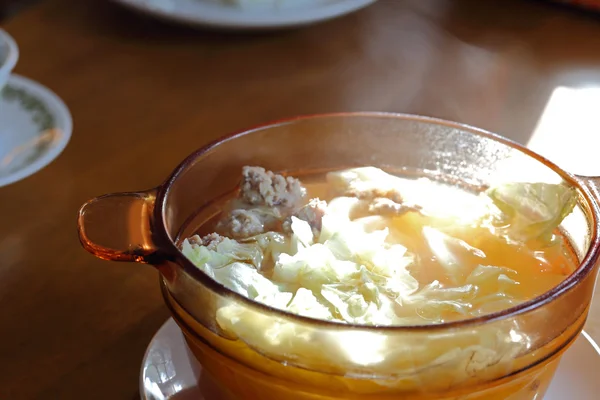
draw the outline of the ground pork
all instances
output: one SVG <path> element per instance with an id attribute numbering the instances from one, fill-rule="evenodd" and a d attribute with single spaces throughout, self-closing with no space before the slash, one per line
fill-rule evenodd
<path id="1" fill-rule="evenodd" d="M 234 209 L 229 213 L 218 223 L 217 230 L 232 238 L 245 238 L 263 233 L 265 230 L 265 222 L 267 222 L 265 215 L 258 210 L 254 209 Z"/>
<path id="2" fill-rule="evenodd" d="M 268 171 L 261 167 L 256 167 L 244 166 L 242 172 L 242 179 L 240 197 L 247 203 L 251 205 L 263 205 L 271 207 L 279 206 L 288 207 L 292 207 L 298 204 L 305 194 L 305 189 L 297 178 L 287 177 Z"/>
<path id="3" fill-rule="evenodd" d="M 396 189 L 385 190 L 371 187 L 366 189 L 352 188 L 346 191 L 345 195 L 358 198 L 362 200 L 370 200 L 374 201 L 380 199 L 388 199 L 392 202 L 398 204 L 402 204 L 404 200 L 400 192 Z"/>
<path id="4" fill-rule="evenodd" d="M 201 237 L 197 234 L 190 237 L 188 240 L 192 247 L 199 246 L 206 246 L 210 250 L 216 251 L 216 246 L 226 238 L 216 233 L 211 233 L 201 238 Z"/>
<path id="5" fill-rule="evenodd" d="M 315 236 L 316 236 L 320 233 L 322 226 L 322 219 L 325 213 L 327 206 L 326 202 L 316 198 L 311 200 L 307 205 L 301 208 L 292 215 L 309 223 Z M 291 217 L 289 217 L 284 221 L 283 226 L 284 232 L 291 233 Z"/>
<path id="6" fill-rule="evenodd" d="M 369 204 L 368 209 L 369 213 L 374 214 L 385 216 L 389 216 L 400 215 L 410 211 L 420 211 L 421 207 L 414 205 L 404 204 L 398 203 L 386 197 L 377 197 L 372 200 Z"/>

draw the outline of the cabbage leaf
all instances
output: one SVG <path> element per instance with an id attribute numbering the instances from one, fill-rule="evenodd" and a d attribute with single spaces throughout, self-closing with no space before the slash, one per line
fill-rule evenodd
<path id="1" fill-rule="evenodd" d="M 563 184 L 533 183 L 507 183 L 488 189 L 487 194 L 503 215 L 503 222 L 509 225 L 507 231 L 508 236 L 520 241 L 525 241 L 537 239 L 548 242 L 552 237 L 553 231 L 558 227 L 565 217 L 572 212 L 577 202 L 578 195 L 576 190 Z"/>

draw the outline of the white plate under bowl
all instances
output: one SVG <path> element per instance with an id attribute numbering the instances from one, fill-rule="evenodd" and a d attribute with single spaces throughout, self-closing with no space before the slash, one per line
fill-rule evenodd
<path id="1" fill-rule="evenodd" d="M 153 338 L 148 347 L 143 360 L 140 377 L 140 392 L 142 400 L 221 400 L 210 387 L 210 382 L 204 382 L 202 387 L 198 382 L 198 376 L 202 376 L 202 369 L 196 360 L 190 356 L 181 331 L 171 317 L 160 329 Z M 584 331 L 562 358 L 559 368 L 546 395 L 544 400 L 596 400 L 600 398 L 600 379 L 598 373 L 600 369 L 600 348 Z"/>
<path id="2" fill-rule="evenodd" d="M 377 0 L 282 0 L 283 6 L 253 6 L 243 7 L 227 4 L 226 0 L 113 0 L 134 10 L 163 19 L 192 26 L 225 28 L 230 29 L 267 29 L 300 26 L 323 21 L 342 16 L 360 9 L 375 2 Z"/>
<path id="3" fill-rule="evenodd" d="M 72 128 L 72 119 L 68 109 L 61 99 L 47 88 L 27 78 L 12 74 L 9 78 L 7 84 L 0 92 L 0 187 L 16 182 L 33 174 L 46 166 L 56 158 L 65 148 L 71 136 Z"/>

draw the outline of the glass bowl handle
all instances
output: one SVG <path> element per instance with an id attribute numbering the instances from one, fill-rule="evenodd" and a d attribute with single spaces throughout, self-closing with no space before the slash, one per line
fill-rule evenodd
<path id="1" fill-rule="evenodd" d="M 157 189 L 152 189 L 147 191 L 118 193 L 109 194 L 94 198 L 84 204 L 79 211 L 78 218 L 78 228 L 79 238 L 85 250 L 98 257 L 105 260 L 134 262 L 158 265 L 163 259 L 159 250 L 152 240 L 152 217 Z"/>

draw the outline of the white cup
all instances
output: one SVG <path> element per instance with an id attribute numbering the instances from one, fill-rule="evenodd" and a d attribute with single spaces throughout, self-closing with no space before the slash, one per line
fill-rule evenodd
<path id="1" fill-rule="evenodd" d="M 0 91 L 4 88 L 9 77 L 16 64 L 19 57 L 19 52 L 18 47 L 14 39 L 4 30 L 0 29 Z"/>

